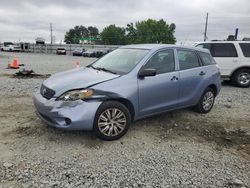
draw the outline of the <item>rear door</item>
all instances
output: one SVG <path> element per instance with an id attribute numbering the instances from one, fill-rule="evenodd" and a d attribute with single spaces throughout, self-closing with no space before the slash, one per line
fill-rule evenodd
<path id="1" fill-rule="evenodd" d="M 235 46 L 234 43 L 205 43 L 198 46 L 203 45 L 203 47 L 209 49 L 211 53 L 211 54 L 215 59 L 220 68 L 222 76 L 229 76 L 233 70 L 240 66 L 241 60 L 239 57 L 239 54 L 238 54 Z"/>
<path id="2" fill-rule="evenodd" d="M 179 95 L 180 105 L 183 107 L 193 105 L 195 104 L 203 91 L 204 85 L 205 85 L 205 81 L 208 76 L 207 72 L 206 67 L 202 66 L 202 64 L 199 58 L 197 53 L 195 51 L 186 49 L 177 49 L 177 55 L 179 64 L 180 76 L 180 91 Z"/>
<path id="3" fill-rule="evenodd" d="M 155 76 L 150 77 L 138 78 L 139 108 L 139 116 L 142 117 L 160 112 L 174 108 L 178 105 L 179 83 L 179 73 L 176 69 L 175 58 L 173 49 L 168 49 L 159 51 L 152 56 L 149 60 L 141 69 L 156 69 L 157 73 Z"/>

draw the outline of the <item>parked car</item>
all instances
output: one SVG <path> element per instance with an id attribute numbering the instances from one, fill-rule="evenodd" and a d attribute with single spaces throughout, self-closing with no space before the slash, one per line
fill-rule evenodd
<path id="1" fill-rule="evenodd" d="M 183 108 L 192 107 L 198 112 L 203 113 L 208 113 L 213 107 L 214 101 L 220 90 L 221 85 L 219 69 L 208 50 L 204 49 L 181 47 L 173 45 L 146 44 L 144 45 L 134 45 L 124 46 L 117 49 L 84 68 L 78 68 L 64 72 L 55 74 L 43 82 L 39 91 L 34 95 L 33 100 L 39 117 L 49 125 L 55 127 L 67 130 L 94 130 L 97 136 L 105 140 L 114 140 L 123 136 L 128 130 L 131 122 L 140 119 L 164 112 Z"/>
<path id="2" fill-rule="evenodd" d="M 83 52 L 85 52 L 85 49 L 83 48 L 77 48 L 73 51 L 72 55 L 75 56 L 83 56 Z"/>
<path id="3" fill-rule="evenodd" d="M 36 45 L 45 45 L 45 39 L 41 37 L 37 37 L 35 40 Z"/>
<path id="4" fill-rule="evenodd" d="M 2 51 L 8 51 L 12 52 L 10 51 L 16 52 L 20 52 L 21 51 L 21 47 L 17 44 L 15 44 L 11 42 L 4 42 L 2 47 L 1 48 Z"/>
<path id="5" fill-rule="evenodd" d="M 58 55 L 66 55 L 66 50 L 63 48 L 57 48 L 56 53 Z"/>
<path id="6" fill-rule="evenodd" d="M 94 56 L 97 58 L 99 58 L 107 54 L 108 52 L 105 50 L 96 50 Z"/>
<path id="7" fill-rule="evenodd" d="M 220 68 L 222 77 L 224 79 L 230 79 L 234 84 L 235 85 L 239 87 L 249 87 L 250 85 L 250 41 L 214 41 L 212 42 L 202 42 L 197 44 L 196 47 L 200 47 L 205 48 L 210 50 L 212 56 L 214 57 Z"/>
<path id="8" fill-rule="evenodd" d="M 86 50 L 84 53 L 83 51 L 83 56 L 86 57 L 95 57 L 96 55 L 96 50 L 94 49 L 90 49 Z"/>

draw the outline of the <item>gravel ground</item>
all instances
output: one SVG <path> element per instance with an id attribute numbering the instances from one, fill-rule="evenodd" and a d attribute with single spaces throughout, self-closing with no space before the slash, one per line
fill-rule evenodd
<path id="1" fill-rule="evenodd" d="M 18 70 L 5 69 L 7 65 L 8 59 L 12 59 L 13 53 L 1 53 L 0 58 L 0 182 L 0 188 L 11 187 L 250 187 L 250 120 L 249 116 L 250 112 L 250 88 L 243 89 L 233 87 L 228 83 L 224 83 L 220 94 L 217 98 L 213 110 L 208 114 L 204 115 L 198 114 L 188 109 L 176 111 L 149 118 L 133 123 L 128 133 L 120 140 L 109 142 L 105 142 L 98 139 L 90 132 L 67 132 L 45 126 L 36 116 L 31 97 L 33 93 L 46 77 L 19 79 L 10 76 Z M 20 63 L 25 64 L 26 69 L 31 69 L 40 74 L 51 74 L 76 67 L 74 62 L 79 61 L 82 66 L 91 63 L 94 59 L 80 57 L 17 53 Z"/>

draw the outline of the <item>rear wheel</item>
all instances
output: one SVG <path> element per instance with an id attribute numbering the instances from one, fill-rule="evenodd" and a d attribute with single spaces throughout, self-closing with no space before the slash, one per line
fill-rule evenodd
<path id="1" fill-rule="evenodd" d="M 214 104 L 215 96 L 215 92 L 212 88 L 208 87 L 204 92 L 195 108 L 194 107 L 195 111 L 196 111 L 200 113 L 208 113 L 212 108 Z"/>
<path id="2" fill-rule="evenodd" d="M 250 69 L 241 69 L 239 70 L 233 74 L 232 80 L 233 84 L 239 87 L 249 87 L 250 85 Z"/>
<path id="3" fill-rule="evenodd" d="M 131 121 L 131 116 L 129 110 L 122 104 L 118 102 L 114 101 L 108 101 L 101 104 L 101 105 L 98 109 L 95 116 L 94 125 L 94 130 L 96 135 L 100 138 L 104 140 L 115 140 L 121 138 L 128 131 Z"/>

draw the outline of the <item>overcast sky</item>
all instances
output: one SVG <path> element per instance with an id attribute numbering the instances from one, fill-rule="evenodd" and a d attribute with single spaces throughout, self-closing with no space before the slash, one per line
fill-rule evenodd
<path id="1" fill-rule="evenodd" d="M 226 39 L 229 34 L 234 34 L 236 26 L 239 28 L 239 38 L 250 37 L 250 0 L 156 0 L 0 0 L 0 42 L 9 41 L 23 41 L 34 42 L 36 37 L 44 37 L 46 41 L 50 41 L 49 23 L 53 23 L 53 33 L 57 42 L 63 41 L 65 32 L 76 25 L 95 26 L 101 31 L 104 27 L 110 24 L 114 24 L 125 27 L 127 23 L 144 20 L 149 18 L 158 19 L 163 19 L 170 23 L 176 23 L 176 29 L 175 35 L 177 39 L 178 43 L 190 43 L 203 40 L 206 12 L 209 12 L 208 31 L 208 39 Z"/>

